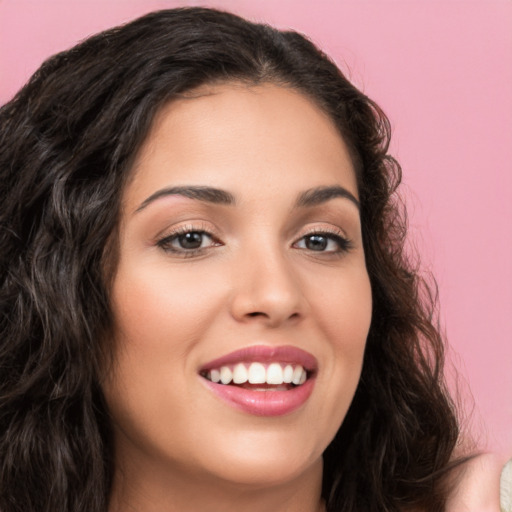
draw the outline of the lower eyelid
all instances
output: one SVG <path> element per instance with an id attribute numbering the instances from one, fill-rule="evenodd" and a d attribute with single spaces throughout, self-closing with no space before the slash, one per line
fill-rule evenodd
<path id="1" fill-rule="evenodd" d="M 339 245 L 343 243 L 344 239 L 338 235 L 336 235 L 329 233 L 322 233 L 319 232 L 315 233 L 309 233 L 303 236 L 296 241 L 293 245 L 305 244 L 308 237 L 318 236 L 326 238 L 328 242 L 333 242 Z M 307 247 L 302 247 L 300 248 L 307 249 Z"/>
<path id="2" fill-rule="evenodd" d="M 174 230 L 174 232 L 170 232 L 156 240 L 155 245 L 169 252 L 182 253 L 187 253 L 191 254 L 195 251 L 202 251 L 207 249 L 216 245 L 221 245 L 217 238 L 208 230 L 197 226 L 185 226 L 185 227 Z M 186 235 L 188 233 L 199 233 L 204 237 L 208 238 L 210 241 L 206 247 L 201 247 L 194 249 L 189 249 L 172 246 L 176 242 L 180 236 Z"/>

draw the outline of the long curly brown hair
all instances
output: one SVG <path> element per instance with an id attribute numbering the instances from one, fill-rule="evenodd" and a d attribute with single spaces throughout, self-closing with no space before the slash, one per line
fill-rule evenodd
<path id="1" fill-rule="evenodd" d="M 354 87 L 326 55 L 300 34 L 251 23 L 228 13 L 198 7 L 154 12 L 132 22 L 97 35 L 45 62 L 21 91 L 0 110 L 0 506 L 1 512 L 106 512 L 113 473 L 111 427 L 99 380 L 110 348 L 103 342 L 110 328 L 109 283 L 116 265 L 116 239 L 121 197 L 133 161 L 159 108 L 182 93 L 206 83 L 238 80 L 251 84 L 269 82 L 294 88 L 310 98 L 333 119 L 350 150 L 358 180 L 365 255 L 373 293 L 373 315 L 360 383 L 345 421 L 324 454 L 323 494 L 329 512 L 352 511 L 444 510 L 448 476 L 459 431 L 454 410 L 443 381 L 443 342 L 435 323 L 435 299 L 404 252 L 406 227 L 405 212 L 395 192 L 401 177 L 400 167 L 388 153 L 390 126 L 379 106 Z"/>

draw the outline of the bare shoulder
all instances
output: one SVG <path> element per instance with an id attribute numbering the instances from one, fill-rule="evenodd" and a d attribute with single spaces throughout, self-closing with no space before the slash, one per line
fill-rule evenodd
<path id="1" fill-rule="evenodd" d="M 463 465 L 458 476 L 457 483 L 448 500 L 446 510 L 448 512 L 500 512 L 500 477 L 501 471 L 505 462 L 504 458 L 494 454 L 482 454 L 472 459 Z"/>

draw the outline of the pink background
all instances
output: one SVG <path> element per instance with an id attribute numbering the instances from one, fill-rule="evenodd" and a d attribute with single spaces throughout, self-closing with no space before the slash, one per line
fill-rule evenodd
<path id="1" fill-rule="evenodd" d="M 364 91 L 381 105 L 392 121 L 394 136 L 392 150 L 402 164 L 413 239 L 421 251 L 425 267 L 433 271 L 440 287 L 441 318 L 452 348 L 452 359 L 459 372 L 466 408 L 482 445 L 512 456 L 512 43 L 512 1 L 415 1 L 273 0 L 161 1 L 109 0 L 0 0 L 0 105 L 8 100 L 45 58 L 102 29 L 155 9 L 196 4 L 225 8 L 251 18 L 302 31 L 325 49 Z M 467 392 L 468 382 L 473 394 L 474 408 Z"/>

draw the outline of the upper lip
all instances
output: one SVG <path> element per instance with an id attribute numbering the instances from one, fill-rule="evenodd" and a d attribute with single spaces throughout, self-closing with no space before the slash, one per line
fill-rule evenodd
<path id="1" fill-rule="evenodd" d="M 254 345 L 237 350 L 222 356 L 203 365 L 200 369 L 201 372 L 206 371 L 223 366 L 233 365 L 239 363 L 249 363 L 253 362 L 268 363 L 277 362 L 295 364 L 300 364 L 305 369 L 310 372 L 316 371 L 318 366 L 317 359 L 311 354 L 297 347 L 288 345 L 282 346 Z"/>

